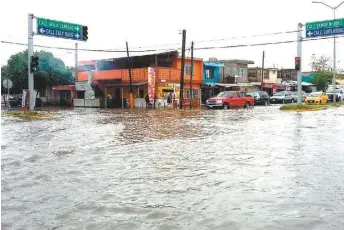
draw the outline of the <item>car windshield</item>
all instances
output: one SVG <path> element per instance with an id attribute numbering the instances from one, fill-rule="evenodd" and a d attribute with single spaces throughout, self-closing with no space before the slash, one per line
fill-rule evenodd
<path id="1" fill-rule="evenodd" d="M 311 97 L 317 97 L 321 95 L 321 93 L 319 92 L 315 92 L 308 95 Z"/>
<path id="2" fill-rule="evenodd" d="M 229 96 L 229 92 L 225 91 L 227 92 L 221 92 L 216 96 L 222 98 L 227 98 Z"/>
<path id="3" fill-rule="evenodd" d="M 285 92 L 283 91 L 279 92 L 278 92 L 273 95 L 275 96 L 284 96 L 285 94 Z"/>

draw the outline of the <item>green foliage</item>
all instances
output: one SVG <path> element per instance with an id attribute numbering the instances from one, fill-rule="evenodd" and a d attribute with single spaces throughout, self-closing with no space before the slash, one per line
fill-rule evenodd
<path id="1" fill-rule="evenodd" d="M 330 73 L 326 72 L 321 72 L 316 76 L 318 77 L 313 78 L 311 82 L 313 84 L 315 84 L 317 91 L 323 91 L 325 92 L 327 90 L 328 86 L 329 85 L 331 81 L 331 77 Z"/>
<path id="2" fill-rule="evenodd" d="M 67 68 L 62 60 L 53 56 L 52 52 L 40 51 L 35 53 L 39 58 L 39 71 L 34 73 L 34 81 L 35 89 L 39 90 L 46 87 L 47 84 L 52 85 L 57 85 L 72 84 L 74 81 L 72 72 L 71 68 Z M 8 61 L 6 66 L 1 67 L 1 74 L 2 79 L 8 78 L 12 80 L 13 84 L 13 88 L 11 89 L 11 93 L 21 93 L 23 89 L 28 89 L 28 54 L 27 49 L 26 51 L 20 52 L 11 56 Z M 2 91 L 3 93 L 3 86 Z"/>
<path id="3" fill-rule="evenodd" d="M 335 103 L 329 103 L 320 105 L 316 105 L 298 104 L 287 104 L 280 107 L 280 110 L 285 111 L 294 111 L 298 112 L 307 111 L 314 111 L 326 109 L 333 107 L 337 107 L 344 106 L 344 102 L 339 102 Z"/>

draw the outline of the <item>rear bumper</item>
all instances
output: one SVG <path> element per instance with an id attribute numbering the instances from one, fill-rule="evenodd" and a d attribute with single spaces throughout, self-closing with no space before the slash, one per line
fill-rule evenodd
<path id="1" fill-rule="evenodd" d="M 283 103 L 284 100 L 282 99 L 270 99 L 270 103 L 272 104 L 277 103 Z"/>

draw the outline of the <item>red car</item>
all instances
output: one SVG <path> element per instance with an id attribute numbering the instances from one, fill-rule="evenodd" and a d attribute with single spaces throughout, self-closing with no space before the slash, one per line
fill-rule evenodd
<path id="1" fill-rule="evenodd" d="M 215 97 L 209 98 L 206 102 L 206 106 L 209 108 L 220 108 L 227 109 L 233 107 L 246 107 L 246 108 L 251 106 L 254 105 L 254 98 L 252 97 L 243 96 L 237 91 L 224 91 L 220 93 Z"/>

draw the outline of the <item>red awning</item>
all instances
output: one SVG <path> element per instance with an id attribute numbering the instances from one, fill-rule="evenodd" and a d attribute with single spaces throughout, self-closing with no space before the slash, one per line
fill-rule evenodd
<path id="1" fill-rule="evenodd" d="M 61 86 L 56 86 L 52 87 L 52 90 L 60 91 L 63 90 L 73 90 L 71 91 L 75 90 L 75 85 L 59 85 Z"/>

